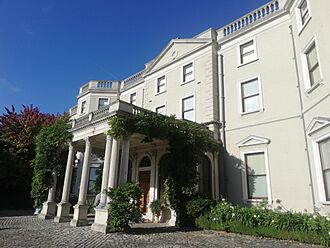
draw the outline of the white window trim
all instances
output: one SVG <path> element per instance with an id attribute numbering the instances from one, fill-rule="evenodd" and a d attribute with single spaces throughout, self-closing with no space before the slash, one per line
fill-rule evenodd
<path id="1" fill-rule="evenodd" d="M 312 144 L 314 159 L 316 176 L 318 192 L 319 192 L 319 199 L 322 204 L 326 205 L 330 204 L 330 201 L 326 201 L 326 197 L 324 181 L 323 176 L 321 160 L 320 156 L 319 143 L 320 142 L 328 138 L 330 138 L 330 133 L 328 133 L 316 139 L 312 140 Z"/>
<path id="2" fill-rule="evenodd" d="M 183 85 L 191 82 L 195 80 L 195 61 L 193 61 L 195 60 L 191 61 L 182 65 L 181 68 L 180 72 L 181 74 L 181 81 L 180 85 Z M 188 64 L 192 63 L 192 79 L 188 81 L 183 81 L 184 77 L 183 76 L 184 70 L 183 70 L 185 66 L 190 65 Z"/>
<path id="3" fill-rule="evenodd" d="M 167 79 L 166 74 L 163 75 L 156 78 L 155 87 L 155 95 L 158 95 L 163 93 L 167 91 Z M 157 92 L 158 88 L 158 79 L 163 78 L 161 77 L 165 77 L 165 90 L 163 91 Z"/>
<path id="4" fill-rule="evenodd" d="M 258 60 L 258 54 L 256 44 L 256 40 L 255 36 L 251 38 L 243 41 L 244 42 L 240 42 L 237 46 L 238 65 L 237 67 L 241 67 L 248 64 L 252 63 Z M 255 53 L 253 54 L 255 54 L 255 58 L 251 61 L 243 63 L 241 63 L 241 51 L 240 47 L 245 44 L 251 41 L 252 41 L 253 41 L 253 45 Z"/>
<path id="5" fill-rule="evenodd" d="M 239 99 L 238 97 L 239 105 L 239 112 L 241 116 L 254 113 L 263 112 L 264 112 L 263 98 L 262 89 L 262 85 L 261 76 L 260 74 L 240 81 L 238 83 L 238 89 L 239 95 L 238 93 Z M 259 88 L 260 104 L 260 109 L 258 110 L 247 112 L 243 112 L 243 108 L 242 93 L 242 89 L 241 85 L 246 82 L 254 80 L 255 79 L 259 80 L 258 81 Z"/>
<path id="6" fill-rule="evenodd" d="M 298 31 L 298 35 L 299 37 L 307 25 L 310 21 L 312 17 L 311 11 L 310 7 L 309 2 L 310 1 L 306 0 L 309 16 L 305 23 L 303 25 L 302 22 L 301 10 L 300 9 L 302 4 L 304 0 L 300 0 L 297 6 L 295 11 L 296 13 Z"/>
<path id="7" fill-rule="evenodd" d="M 154 112 L 157 113 L 156 110 L 157 112 L 157 108 L 164 107 L 165 107 L 165 114 L 163 115 L 167 115 L 167 103 L 166 103 L 159 105 L 154 108 Z"/>
<path id="8" fill-rule="evenodd" d="M 194 104 L 193 108 L 194 106 L 193 116 L 194 116 L 193 120 L 189 120 L 192 121 L 194 121 L 195 123 L 196 119 L 196 100 L 195 93 L 189 95 L 187 95 L 181 98 L 180 99 L 180 119 L 184 120 L 186 119 L 183 119 L 183 99 L 191 97 L 195 98 L 194 99 L 193 104 Z"/>
<path id="9" fill-rule="evenodd" d="M 98 106 L 99 108 L 99 103 L 100 99 L 107 99 L 107 104 L 108 106 L 110 102 L 108 97 L 99 97 L 98 100 Z M 104 106 L 106 106 L 105 104 Z"/>
<path id="10" fill-rule="evenodd" d="M 267 148 L 262 148 L 258 149 L 242 151 L 241 151 L 240 155 L 243 162 L 242 175 L 242 180 L 243 196 L 243 200 L 246 202 L 258 202 L 264 200 L 262 199 L 249 199 L 248 196 L 247 178 L 246 167 L 245 155 L 250 154 L 259 153 L 263 152 L 265 156 L 265 169 L 266 173 L 267 189 L 267 193 L 268 197 L 267 198 L 268 204 L 272 204 L 272 192 L 271 187 L 270 172 L 268 154 Z"/>
<path id="11" fill-rule="evenodd" d="M 136 103 L 137 103 L 137 91 L 130 93 L 129 96 L 129 103 L 132 104 L 131 101 L 131 96 L 134 94 L 136 94 Z M 134 104 L 136 105 L 138 104 L 136 104 Z"/>
<path id="12" fill-rule="evenodd" d="M 87 112 L 87 99 L 85 100 L 83 100 L 80 105 L 80 110 L 79 115 L 81 115 L 81 116 L 86 114 Z M 86 111 L 82 112 L 82 108 L 84 101 L 85 103 L 85 110 Z"/>
<path id="13" fill-rule="evenodd" d="M 312 38 L 301 52 L 301 56 L 302 66 L 303 75 L 305 90 L 305 94 L 309 95 L 311 92 L 319 86 L 324 84 L 323 74 L 322 72 L 319 54 L 318 45 L 316 37 L 316 35 L 315 34 Z M 311 85 L 311 84 L 308 65 L 306 52 L 311 48 L 314 43 L 315 43 L 315 47 L 317 55 L 317 59 L 319 64 L 319 68 L 320 74 L 321 79 L 317 82 L 314 83 L 314 85 Z"/>

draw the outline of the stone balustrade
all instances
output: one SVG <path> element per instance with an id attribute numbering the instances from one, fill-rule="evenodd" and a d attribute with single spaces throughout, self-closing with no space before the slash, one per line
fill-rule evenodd
<path id="1" fill-rule="evenodd" d="M 236 20 L 228 25 L 221 29 L 220 30 L 220 35 L 223 34 L 223 37 L 226 37 L 242 29 L 247 27 L 256 22 L 266 18 L 272 15 L 280 10 L 283 6 L 279 6 L 283 4 L 283 1 L 279 0 L 274 0 L 270 2 L 255 10 Z"/>

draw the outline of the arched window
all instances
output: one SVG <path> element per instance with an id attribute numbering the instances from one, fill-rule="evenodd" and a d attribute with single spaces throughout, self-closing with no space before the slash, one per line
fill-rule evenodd
<path id="1" fill-rule="evenodd" d="M 145 156 L 140 162 L 139 167 L 147 167 L 151 166 L 151 162 L 148 156 Z"/>
<path id="2" fill-rule="evenodd" d="M 212 175 L 211 168 L 211 163 L 208 157 L 207 156 L 203 156 L 202 162 L 198 167 L 199 178 L 199 182 L 198 189 L 199 193 L 203 194 L 207 196 L 212 196 L 212 189 L 211 184 L 212 180 L 211 179 Z"/>

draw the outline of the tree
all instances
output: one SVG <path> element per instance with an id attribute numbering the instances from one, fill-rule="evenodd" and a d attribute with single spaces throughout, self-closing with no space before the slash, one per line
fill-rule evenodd
<path id="1" fill-rule="evenodd" d="M 31 165 L 31 162 L 35 156 L 35 138 L 42 127 L 55 121 L 55 119 L 64 118 L 61 116 L 56 116 L 49 114 L 41 113 L 38 107 L 23 105 L 21 110 L 18 113 L 13 106 L 9 109 L 5 108 L 6 112 L 0 116 L 0 194 L 6 199 L 0 207 L 7 208 L 26 207 L 31 206 L 31 201 L 30 196 L 32 173 L 33 169 Z"/>

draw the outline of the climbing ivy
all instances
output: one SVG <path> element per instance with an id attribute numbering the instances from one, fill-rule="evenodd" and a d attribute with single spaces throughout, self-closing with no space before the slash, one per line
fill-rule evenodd
<path id="1" fill-rule="evenodd" d="M 116 138 L 123 135 L 139 133 L 145 136 L 142 142 L 151 142 L 154 140 L 163 140 L 167 141 L 169 154 L 165 170 L 166 186 L 168 198 L 171 207 L 176 211 L 177 219 L 176 225 L 181 227 L 189 224 L 189 219 L 186 213 L 186 205 L 189 200 L 189 194 L 194 191 L 197 173 L 196 169 L 206 151 L 207 152 L 219 151 L 220 146 L 207 128 L 195 123 L 176 119 L 175 116 L 165 116 L 151 112 L 143 112 L 138 114 L 130 116 L 115 116 L 110 118 L 109 123 L 110 129 L 108 134 Z"/>
<path id="2" fill-rule="evenodd" d="M 36 138 L 36 155 L 32 163 L 33 167 L 33 171 L 32 186 L 31 195 L 34 200 L 34 207 L 40 207 L 43 201 L 45 201 L 47 196 L 48 190 L 52 184 L 52 172 L 55 170 L 60 170 L 63 165 L 63 161 L 61 164 L 61 154 L 64 150 L 67 141 L 71 139 L 72 135 L 68 131 L 67 121 L 64 119 L 60 119 L 52 124 L 43 127 L 40 131 Z"/>

